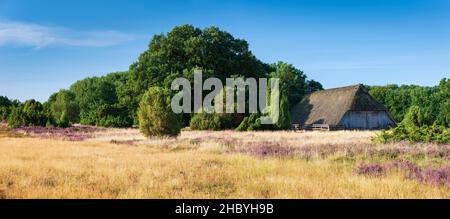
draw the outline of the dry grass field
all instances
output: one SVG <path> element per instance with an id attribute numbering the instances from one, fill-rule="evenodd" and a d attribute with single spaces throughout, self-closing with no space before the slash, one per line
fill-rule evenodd
<path id="1" fill-rule="evenodd" d="M 185 131 L 177 138 L 144 139 L 136 129 L 90 129 L 84 133 L 83 138 L 76 138 L 77 132 L 68 139 L 61 135 L 54 135 L 40 132 L 36 134 L 29 130 L 26 135 L 2 127 L 0 133 L 0 198 L 450 198 L 450 145 L 442 145 L 397 143 L 399 144 L 378 145 L 371 142 L 370 138 L 376 132 L 362 131 L 313 132 L 243 132 L 225 131 L 215 132 Z"/>

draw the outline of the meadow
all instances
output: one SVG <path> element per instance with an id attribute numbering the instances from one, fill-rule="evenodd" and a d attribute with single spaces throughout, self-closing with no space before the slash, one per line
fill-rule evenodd
<path id="1" fill-rule="evenodd" d="M 176 138 L 144 138 L 137 129 L 119 129 L 76 126 L 65 129 L 60 128 L 46 129 L 37 127 L 13 129 L 0 125 L 0 198 L 211 198 L 450 198 L 450 144 L 412 143 L 405 142 L 386 144 L 377 144 L 369 140 L 376 135 L 376 131 L 293 132 L 289 131 L 244 132 L 228 131 L 184 131 Z"/>

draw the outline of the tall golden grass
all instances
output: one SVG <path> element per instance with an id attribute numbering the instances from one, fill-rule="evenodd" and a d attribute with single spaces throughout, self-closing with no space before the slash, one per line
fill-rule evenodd
<path id="1" fill-rule="evenodd" d="M 210 132 L 191 131 L 182 133 L 177 139 L 168 138 L 143 139 L 136 129 L 125 130 L 114 129 L 97 135 L 94 139 L 77 142 L 26 137 L 22 138 L 4 136 L 0 138 L 0 198 L 450 198 L 450 188 L 443 186 L 429 185 L 405 178 L 402 173 L 391 173 L 383 177 L 368 177 L 354 174 L 353 169 L 358 161 L 337 159 L 336 155 L 321 159 L 302 159 L 294 157 L 259 157 L 244 153 L 227 153 L 230 147 L 223 138 L 233 138 L 232 147 L 244 147 L 246 143 L 255 144 L 259 142 L 286 142 L 294 147 L 315 146 L 326 144 L 367 144 L 367 147 L 387 147 L 372 144 L 369 139 L 375 132 L 340 131 L 336 132 L 246 132 L 240 133 L 232 131 Z M 432 161 L 420 161 L 428 163 L 449 164 L 448 160 Z"/>

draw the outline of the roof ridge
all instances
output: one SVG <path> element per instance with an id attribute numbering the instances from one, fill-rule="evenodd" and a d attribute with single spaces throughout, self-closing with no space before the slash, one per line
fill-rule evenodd
<path id="1" fill-rule="evenodd" d="M 360 84 L 356 84 L 342 87 L 338 87 L 327 89 L 321 90 L 311 93 L 312 94 L 317 93 L 330 91 L 343 90 L 354 88 L 358 88 L 358 89 L 363 86 L 364 86 L 363 84 L 359 83 Z"/>

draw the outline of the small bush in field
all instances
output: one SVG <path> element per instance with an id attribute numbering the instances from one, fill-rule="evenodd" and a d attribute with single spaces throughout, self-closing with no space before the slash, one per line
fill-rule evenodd
<path id="1" fill-rule="evenodd" d="M 255 114 L 250 114 L 250 116 L 244 118 L 240 125 L 235 129 L 238 131 L 247 131 L 262 130 L 263 128 L 262 124 L 260 119 L 261 115 L 257 113 L 253 113 Z"/>
<path id="2" fill-rule="evenodd" d="M 194 115 L 191 120 L 190 123 L 190 128 L 193 130 L 220 130 L 222 126 L 221 121 L 221 119 L 219 115 L 215 113 L 211 113 L 201 112 L 199 113 Z"/>
<path id="3" fill-rule="evenodd" d="M 138 113 L 140 130 L 146 137 L 151 136 L 177 136 L 180 132 L 181 128 L 179 116 L 172 111 L 171 106 L 171 94 L 170 90 L 158 87 L 151 87 L 144 95 L 140 103 Z"/>
<path id="4" fill-rule="evenodd" d="M 190 121 L 189 125 L 192 130 L 219 130 L 234 129 L 238 125 L 239 125 L 242 119 L 242 114 L 232 113 L 207 113 L 202 111 L 192 117 Z"/>
<path id="5" fill-rule="evenodd" d="M 239 125 L 235 130 L 238 131 L 248 131 L 269 130 L 274 130 L 285 129 L 287 125 L 275 124 L 262 124 L 260 119 L 264 116 L 268 116 L 268 114 L 255 113 L 251 113 L 249 116 L 245 117 Z M 286 124 L 286 120 L 282 123 Z M 286 116 L 286 114 L 282 115 L 279 116 Z M 286 118 L 289 120 L 290 122 L 290 118 Z"/>

